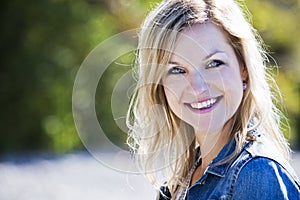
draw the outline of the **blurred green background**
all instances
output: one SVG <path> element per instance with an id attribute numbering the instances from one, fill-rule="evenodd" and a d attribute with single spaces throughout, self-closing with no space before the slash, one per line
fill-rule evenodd
<path id="1" fill-rule="evenodd" d="M 0 67 L 1 116 L 0 121 L 0 155 L 20 153 L 49 152 L 58 154 L 76 150 L 84 149 L 75 128 L 72 115 L 72 91 L 76 73 L 84 59 L 92 49 L 109 37 L 122 31 L 138 27 L 149 10 L 159 1 L 149 0 L 45 0 L 35 1 L 6 0 L 1 2 Z M 288 117 L 290 129 L 284 131 L 294 150 L 300 148 L 300 46 L 298 41 L 300 34 L 300 0 L 248 0 L 244 1 L 252 15 L 252 24 L 257 28 L 280 69 L 273 74 L 282 92 L 284 103 L 283 111 Z M 125 148 L 126 134 L 117 127 L 112 117 L 110 97 L 115 83 L 121 75 L 130 70 L 130 66 L 125 67 L 116 65 L 109 68 L 99 84 L 102 96 L 96 98 L 96 107 L 100 122 L 109 138 L 118 145 Z"/>

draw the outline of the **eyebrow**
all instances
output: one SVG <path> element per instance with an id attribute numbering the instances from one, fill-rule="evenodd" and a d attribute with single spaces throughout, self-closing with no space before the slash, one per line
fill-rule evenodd
<path id="1" fill-rule="evenodd" d="M 209 54 L 206 56 L 205 56 L 204 60 L 207 60 L 211 57 L 216 54 L 223 53 L 221 54 L 226 54 L 226 52 L 224 51 L 219 50 L 215 50 L 213 51 Z M 181 64 L 175 61 L 169 61 L 168 64 L 176 65 L 180 65 Z"/>
<path id="2" fill-rule="evenodd" d="M 215 50 L 213 51 L 204 58 L 204 60 L 206 60 L 213 56 L 214 55 L 220 53 L 226 54 L 226 52 L 224 51 L 219 50 Z"/>
<path id="3" fill-rule="evenodd" d="M 169 61 L 168 64 L 179 65 L 181 65 L 177 62 L 173 61 Z"/>

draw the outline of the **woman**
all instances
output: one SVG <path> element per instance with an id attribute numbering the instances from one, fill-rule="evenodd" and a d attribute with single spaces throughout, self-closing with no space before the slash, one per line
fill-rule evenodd
<path id="1" fill-rule="evenodd" d="M 158 199 L 300 199 L 299 182 L 288 162 L 290 151 L 289 147 L 280 130 L 280 120 L 282 116 L 271 100 L 273 95 L 268 84 L 269 78 L 266 73 L 266 64 L 267 58 L 258 36 L 250 24 L 246 21 L 240 8 L 233 0 L 168 0 L 161 3 L 150 13 L 143 23 L 139 39 L 139 50 L 137 56 L 137 86 L 131 102 L 128 114 L 128 124 L 131 131 L 128 143 L 139 160 L 142 168 L 158 191 Z"/>

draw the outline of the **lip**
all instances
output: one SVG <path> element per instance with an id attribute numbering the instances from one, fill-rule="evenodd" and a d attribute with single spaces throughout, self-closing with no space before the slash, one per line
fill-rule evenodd
<path id="1" fill-rule="evenodd" d="M 223 97 L 224 96 L 217 96 L 219 97 L 215 97 L 202 99 L 198 101 L 190 103 L 185 103 L 186 106 L 192 111 L 198 114 L 202 114 L 210 112 L 216 107 L 219 102 Z M 200 103 L 205 102 L 211 100 L 215 100 L 213 99 L 217 100 L 215 102 L 212 106 L 206 108 L 198 109 L 192 107 L 191 104 L 196 103 Z"/>

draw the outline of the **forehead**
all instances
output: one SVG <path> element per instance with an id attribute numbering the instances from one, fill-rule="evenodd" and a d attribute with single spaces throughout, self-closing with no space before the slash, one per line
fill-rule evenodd
<path id="1" fill-rule="evenodd" d="M 175 44 L 173 55 L 181 57 L 189 57 L 196 53 L 195 56 L 199 56 L 199 52 L 205 56 L 209 55 L 212 52 L 217 51 L 232 52 L 232 48 L 228 41 L 226 35 L 222 29 L 216 25 L 212 23 L 206 23 L 204 24 L 196 24 L 186 29 L 180 33 L 178 38 Z"/>

